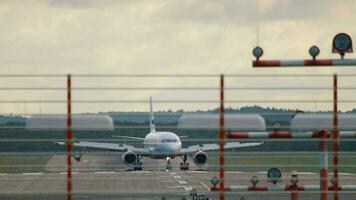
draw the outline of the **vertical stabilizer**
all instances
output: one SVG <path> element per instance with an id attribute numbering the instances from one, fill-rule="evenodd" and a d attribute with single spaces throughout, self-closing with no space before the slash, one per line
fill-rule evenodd
<path id="1" fill-rule="evenodd" d="M 150 104 L 150 132 L 156 132 L 155 127 L 154 115 L 153 111 L 152 98 L 152 97 L 149 98 Z"/>

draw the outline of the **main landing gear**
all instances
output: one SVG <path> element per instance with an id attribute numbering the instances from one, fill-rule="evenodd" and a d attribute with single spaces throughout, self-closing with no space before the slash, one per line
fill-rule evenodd
<path id="1" fill-rule="evenodd" d="M 171 158 L 169 157 L 166 158 L 167 160 L 166 170 L 171 170 L 172 168 L 171 162 Z"/>
<path id="2" fill-rule="evenodd" d="M 140 161 L 142 158 L 142 156 L 137 156 L 136 161 L 133 167 L 133 170 L 136 171 L 142 171 L 142 162 Z"/>
<path id="3" fill-rule="evenodd" d="M 180 170 L 185 171 L 189 170 L 189 163 L 187 161 L 187 155 L 182 155 L 184 156 L 181 156 L 183 162 L 180 163 Z"/>

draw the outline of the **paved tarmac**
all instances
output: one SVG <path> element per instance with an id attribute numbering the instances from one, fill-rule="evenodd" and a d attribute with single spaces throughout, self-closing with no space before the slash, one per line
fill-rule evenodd
<path id="1" fill-rule="evenodd" d="M 218 176 L 218 172 L 210 171 L 203 171 L 194 166 L 193 161 L 189 160 L 191 167 L 191 171 L 179 171 L 180 158 L 177 158 L 172 161 L 173 169 L 169 171 L 165 170 L 166 163 L 165 160 L 157 160 L 147 159 L 143 160 L 144 166 L 143 171 L 128 171 L 126 166 L 121 162 L 121 155 L 116 154 L 111 156 L 93 155 L 87 155 L 83 156 L 80 162 L 74 162 L 73 169 L 73 195 L 74 199 L 162 199 L 163 196 L 167 199 L 181 199 L 188 196 L 192 189 L 196 189 L 198 193 L 207 195 L 214 199 L 218 199 L 218 193 L 210 192 L 210 179 L 214 176 Z M 53 156 L 46 166 L 44 172 L 34 173 L 4 174 L 0 174 L 0 199 L 66 199 L 66 189 L 65 156 Z M 258 176 L 260 180 L 260 184 L 266 184 L 266 172 L 247 173 L 236 171 L 226 171 L 225 180 L 226 185 L 250 185 L 249 181 L 250 177 L 254 175 Z M 290 194 L 287 192 L 268 194 L 264 192 L 250 193 L 246 192 L 242 193 L 238 193 L 226 192 L 226 199 L 264 200 L 275 199 L 290 199 Z M 319 175 L 314 173 L 304 172 L 300 176 L 300 184 L 319 184 Z M 342 184 L 356 184 L 356 175 L 352 174 L 341 174 L 340 177 Z M 319 193 L 302 193 L 300 200 L 319 199 Z M 356 193 L 346 194 L 342 193 L 340 200 L 351 200 L 356 199 Z M 283 181 L 279 184 L 287 184 L 290 174 L 284 174 Z"/>

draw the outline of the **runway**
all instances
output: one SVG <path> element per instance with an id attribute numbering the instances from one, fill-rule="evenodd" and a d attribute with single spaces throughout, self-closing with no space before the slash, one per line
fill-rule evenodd
<path id="1" fill-rule="evenodd" d="M 211 185 L 209 180 L 214 176 L 218 176 L 218 172 L 197 170 L 196 165 L 189 171 L 179 171 L 179 165 L 180 159 L 176 159 L 172 161 L 173 169 L 169 171 L 165 170 L 165 161 L 160 161 L 148 159 L 144 160 L 145 168 L 141 171 L 127 171 L 126 166 L 122 164 L 121 157 L 116 155 L 102 156 L 85 155 L 80 162 L 74 163 L 73 184 L 73 199 L 162 199 L 163 196 L 167 199 L 182 199 L 182 197 L 187 197 L 192 189 L 196 189 L 201 194 L 205 194 L 216 200 L 218 193 L 211 193 L 209 189 Z M 11 174 L 0 174 L 0 199 L 65 199 L 66 189 L 65 156 L 54 156 L 47 164 L 44 172 Z M 266 175 L 263 171 L 256 173 L 247 173 L 236 171 L 226 171 L 226 185 L 236 184 L 250 185 L 249 180 L 252 175 L 257 175 L 260 179 L 260 184 L 266 184 Z M 290 199 L 290 194 L 286 192 L 280 193 L 269 194 L 258 192 L 260 193 L 226 193 L 226 199 L 240 199 L 243 195 L 245 199 L 264 199 Z M 318 184 L 319 174 L 305 172 L 300 175 L 300 183 L 305 184 Z M 343 184 L 355 184 L 356 175 L 352 174 L 341 174 L 340 178 Z M 301 199 L 319 199 L 319 193 L 301 194 Z M 341 199 L 349 200 L 356 199 L 356 193 L 351 194 L 342 194 Z M 289 174 L 284 174 L 282 184 L 288 183 Z M 191 159 L 189 164 L 194 165 Z"/>

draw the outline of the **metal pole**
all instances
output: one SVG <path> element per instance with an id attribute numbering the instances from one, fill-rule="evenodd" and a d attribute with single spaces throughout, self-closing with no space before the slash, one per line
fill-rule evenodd
<path id="1" fill-rule="evenodd" d="M 328 149 L 327 145 L 328 146 L 327 142 L 328 132 L 324 130 L 324 131 L 321 132 L 320 141 L 320 149 L 322 152 L 322 154 L 320 156 L 321 165 L 320 174 L 320 199 L 323 200 L 328 200 Z"/>
<path id="2" fill-rule="evenodd" d="M 299 200 L 299 194 L 298 185 L 292 185 L 290 186 L 291 194 L 291 200 Z"/>
<path id="3" fill-rule="evenodd" d="M 67 200 L 72 200 L 72 162 L 71 157 L 72 159 L 72 154 L 73 146 L 72 148 L 73 140 L 72 126 L 71 107 L 71 76 L 72 75 L 68 74 L 67 79 L 67 136 L 66 134 L 67 143 L 66 147 L 67 153 Z"/>
<path id="4" fill-rule="evenodd" d="M 220 192 L 220 200 L 224 200 L 224 192 L 225 188 L 224 183 L 224 140 L 225 136 L 224 125 L 224 74 L 220 75 L 220 119 L 219 123 L 220 129 L 219 134 L 220 144 L 219 148 L 220 152 L 220 184 L 219 188 Z"/>
<path id="5" fill-rule="evenodd" d="M 309 59 L 305 60 L 257 60 L 253 61 L 253 67 L 257 68 L 266 67 L 303 67 L 328 66 L 350 66 L 352 67 L 356 65 L 356 59 Z"/>
<path id="6" fill-rule="evenodd" d="M 338 181 L 338 165 L 339 161 L 338 154 L 340 144 L 339 143 L 339 139 L 338 120 L 338 83 L 337 74 L 334 74 L 333 77 L 333 126 L 333 148 L 334 152 L 333 161 L 333 177 L 334 179 L 333 184 L 334 200 L 339 200 L 338 191 L 339 184 Z"/>

